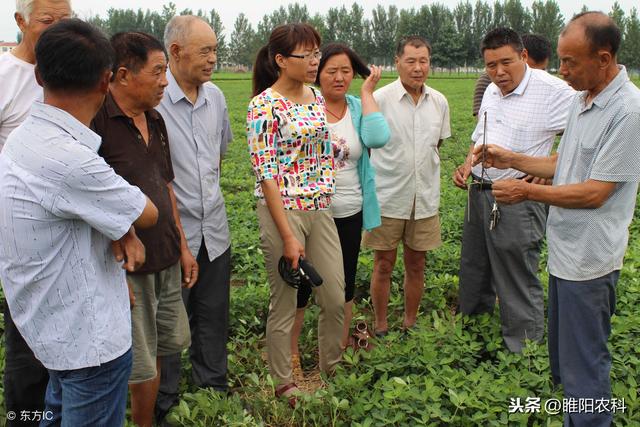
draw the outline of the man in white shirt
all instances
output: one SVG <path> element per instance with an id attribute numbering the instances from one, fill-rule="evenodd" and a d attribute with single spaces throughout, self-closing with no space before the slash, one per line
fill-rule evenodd
<path id="1" fill-rule="evenodd" d="M 69 0 L 16 0 L 15 20 L 22 34 L 21 42 L 10 52 L 0 56 L 0 80 L 2 87 L 0 94 L 0 153 L 9 134 L 25 120 L 35 100 L 42 100 L 42 87 L 37 83 L 34 72 L 35 64 L 35 45 L 43 31 L 55 22 L 71 16 L 71 8 Z M 44 396 L 48 381 L 48 372 L 35 357 L 14 325 L 6 302 L 4 308 L 6 359 L 3 379 L 5 410 L 19 414 L 23 411 L 42 411 L 44 407 Z M 18 420 L 7 420 L 9 426 L 19 422 L 21 426 L 38 425 L 37 421 L 20 421 L 18 416 Z"/>
<path id="2" fill-rule="evenodd" d="M 43 86 L 43 102 L 36 102 L 29 116 L 10 136 L 0 157 L 0 278 L 15 325 L 36 356 L 49 371 L 43 425 L 123 425 L 127 398 L 127 382 L 131 368 L 131 335 L 129 299 L 123 268 L 132 271 L 144 263 L 144 245 L 137 239 L 133 226 L 145 228 L 156 224 L 158 211 L 138 188 L 131 186 L 113 171 L 97 153 L 101 139 L 87 127 L 102 104 L 108 88 L 113 60 L 113 50 L 104 35 L 95 27 L 76 19 L 67 19 L 52 26 L 43 33 L 35 48 L 37 61 L 36 77 Z"/>
<path id="3" fill-rule="evenodd" d="M 616 310 L 616 289 L 618 281 L 631 280 L 634 274 L 631 268 L 625 278 L 621 271 L 629 236 L 628 228 L 634 217 L 640 174 L 638 135 L 640 131 L 640 90 L 630 79 L 624 66 L 617 64 L 617 55 L 621 45 L 622 33 L 612 18 L 601 12 L 583 12 L 573 17 L 562 31 L 558 40 L 559 74 L 578 92 L 569 108 L 567 125 L 556 155 L 548 157 L 532 157 L 493 145 L 485 148 L 483 156 L 479 146 L 474 153 L 474 164 L 484 160 L 487 166 L 517 169 L 530 174 L 553 179 L 553 186 L 531 184 L 521 180 L 505 180 L 494 183 L 493 194 L 500 203 L 511 204 L 533 199 L 550 205 L 547 229 L 549 286 L 548 291 L 548 341 L 550 370 L 555 384 L 561 384 L 565 400 L 577 402 L 606 402 L 596 410 L 564 411 L 564 425 L 608 427 L 612 425 L 614 413 L 625 411 L 615 403 L 617 395 L 612 398 L 610 372 L 613 360 L 607 343 L 611 332 L 611 318 Z M 624 357 L 626 349 L 617 347 L 616 351 Z"/>
<path id="4" fill-rule="evenodd" d="M 411 328 L 415 323 L 424 284 L 425 251 L 434 249 L 441 245 L 439 216 L 440 176 L 440 162 L 438 149 L 443 139 L 450 137 L 449 107 L 446 98 L 439 92 L 425 85 L 430 65 L 431 47 L 426 39 L 418 36 L 411 36 L 402 39 L 398 44 L 395 61 L 399 76 L 398 80 L 376 91 L 374 96 L 391 129 L 391 138 L 386 146 L 372 152 L 371 161 L 376 171 L 376 189 L 381 209 L 382 223 L 380 227 L 365 233 L 364 245 L 375 250 L 371 292 L 375 315 L 375 331 L 378 336 L 384 336 L 388 330 L 387 315 L 391 275 L 396 259 L 397 247 L 402 239 L 405 269 L 404 291 L 405 307 L 403 329 Z"/>
<path id="5" fill-rule="evenodd" d="M 469 175 L 474 176 L 469 191 L 468 204 L 464 222 L 459 280 L 459 308 L 462 313 L 470 315 L 493 311 L 497 294 L 499 301 L 503 338 L 508 349 L 514 352 L 521 351 L 525 339 L 540 341 L 544 332 L 544 313 L 543 290 L 537 276 L 539 255 L 545 230 L 546 210 L 543 204 L 531 201 L 511 206 L 497 205 L 490 191 L 492 182 L 506 178 L 529 179 L 524 173 L 514 170 L 483 169 L 481 164 L 471 168 L 471 154 L 475 145 L 490 143 L 533 156 L 547 156 L 551 150 L 556 135 L 565 129 L 569 107 L 575 92 L 563 81 L 541 70 L 530 68 L 527 64 L 527 54 L 519 35 L 510 28 L 498 28 L 489 32 L 483 40 L 481 47 L 487 71 L 492 81 L 484 95 L 478 118 L 478 123 L 472 135 L 473 143 L 466 161 L 454 174 L 454 184 L 466 190 Z"/>
<path id="6" fill-rule="evenodd" d="M 19 44 L 9 53 L 0 55 L 0 81 L 2 81 L 3 89 L 0 93 L 0 152 L 10 132 L 18 126 L 26 117 L 34 101 L 42 99 L 42 87 L 36 82 L 34 73 L 35 59 L 34 47 L 41 33 L 52 24 L 60 20 L 71 16 L 70 0 L 16 0 L 15 20 L 22 34 L 22 38 Z"/>

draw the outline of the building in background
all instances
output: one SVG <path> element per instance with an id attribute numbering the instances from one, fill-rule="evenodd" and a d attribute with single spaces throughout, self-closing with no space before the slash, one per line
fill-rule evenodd
<path id="1" fill-rule="evenodd" d="M 17 42 L 8 42 L 0 41 L 0 54 L 2 54 L 8 52 L 17 46 Z"/>

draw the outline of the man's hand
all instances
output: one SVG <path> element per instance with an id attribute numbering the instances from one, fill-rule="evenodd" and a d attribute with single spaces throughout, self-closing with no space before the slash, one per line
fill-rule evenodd
<path id="1" fill-rule="evenodd" d="M 462 189 L 467 189 L 468 187 L 466 183 L 470 175 L 471 171 L 471 166 L 470 162 L 466 161 L 461 165 L 455 169 L 453 176 L 453 181 L 456 186 Z"/>
<path id="2" fill-rule="evenodd" d="M 182 272 L 182 287 L 188 288 L 192 288 L 198 280 L 199 268 L 198 264 L 188 247 L 183 247 L 181 250 L 181 256 L 180 261 Z"/>
<path id="3" fill-rule="evenodd" d="M 510 179 L 505 180 L 500 180 L 492 182 L 492 192 L 497 202 L 504 204 L 513 204 L 528 200 L 529 188 L 530 184 L 524 180 Z"/>
<path id="4" fill-rule="evenodd" d="M 112 242 L 112 251 L 115 257 L 118 262 L 124 261 L 122 268 L 127 270 L 129 272 L 133 272 L 142 266 L 145 261 L 145 248 L 142 242 L 140 241 L 135 233 L 133 225 L 126 234 L 121 239 Z"/>
<path id="5" fill-rule="evenodd" d="M 480 163 L 483 163 L 485 168 L 489 168 L 491 167 L 499 169 L 506 169 L 511 168 L 512 156 L 513 153 L 510 151 L 495 145 L 491 144 L 485 146 L 481 145 L 477 145 L 474 149 L 473 154 L 473 161 L 472 163 L 474 166 Z"/>
<path id="6" fill-rule="evenodd" d="M 289 262 L 293 269 L 298 269 L 298 261 L 300 257 L 305 257 L 305 252 L 304 248 L 300 242 L 296 238 L 292 236 L 292 237 L 284 241 L 283 254 L 284 258 Z"/>

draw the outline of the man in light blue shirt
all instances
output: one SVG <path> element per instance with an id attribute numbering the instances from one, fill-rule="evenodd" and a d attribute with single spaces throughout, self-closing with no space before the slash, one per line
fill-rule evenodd
<path id="1" fill-rule="evenodd" d="M 43 425 L 122 425 L 124 421 L 128 378 L 131 367 L 131 334 L 128 292 L 120 260 L 126 260 L 123 267 L 132 271 L 144 262 L 144 248 L 135 235 L 132 224 L 143 228 L 153 225 L 157 219 L 157 210 L 138 188 L 129 185 L 111 169 L 97 153 L 101 139 L 87 127 L 102 103 L 108 86 L 113 52 L 108 41 L 98 29 L 74 19 L 62 21 L 46 30 L 36 45 L 36 77 L 44 89 L 44 103 L 36 103 L 27 119 L 10 135 L 0 156 L 0 277 L 11 313 L 16 326 L 35 355 L 49 371 L 50 378 L 45 399 L 46 408 Z"/>
<path id="2" fill-rule="evenodd" d="M 157 109 L 162 115 L 166 123 L 175 178 L 173 184 L 181 221 L 190 250 L 197 259 L 199 270 L 198 280 L 191 289 L 183 289 L 183 297 L 189 316 L 192 336 L 191 355 L 193 382 L 200 387 L 210 387 L 224 393 L 227 389 L 227 345 L 229 316 L 230 238 L 224 202 L 220 186 L 220 163 L 232 136 L 225 99 L 220 89 L 210 82 L 216 61 L 217 40 L 214 32 L 206 22 L 196 16 L 176 16 L 167 24 L 164 43 L 169 56 L 168 85 L 163 99 Z M 180 357 L 176 355 L 162 358 L 162 378 L 156 407 L 157 416 L 160 420 L 177 400 L 180 375 Z"/>
<path id="3" fill-rule="evenodd" d="M 535 158 L 489 146 L 485 165 L 502 168 L 511 167 L 544 178 L 554 177 L 553 186 L 536 185 L 519 180 L 496 181 L 493 185 L 494 197 L 501 203 L 516 203 L 526 199 L 551 204 L 547 225 L 549 256 L 548 340 L 551 372 L 555 383 L 561 383 L 566 397 L 575 400 L 609 401 L 611 394 L 610 378 L 611 358 L 607 345 L 611 329 L 610 319 L 615 310 L 615 291 L 628 239 L 628 227 L 633 217 L 640 174 L 638 135 L 640 131 L 640 90 L 630 81 L 625 68 L 616 64 L 616 56 L 621 40 L 620 31 L 610 17 L 599 12 L 585 12 L 574 17 L 560 35 L 557 53 L 561 61 L 560 73 L 574 89 L 581 90 L 570 107 L 567 127 L 560 144 L 557 157 Z M 611 426 L 613 413 L 606 411 L 565 413 L 565 425 Z M 481 161 L 482 147 L 475 150 L 475 162 Z"/>

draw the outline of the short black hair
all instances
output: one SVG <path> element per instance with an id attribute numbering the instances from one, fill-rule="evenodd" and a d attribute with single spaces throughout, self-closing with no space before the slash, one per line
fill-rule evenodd
<path id="1" fill-rule="evenodd" d="M 367 78 L 371 72 L 365 62 L 348 46 L 342 43 L 329 43 L 321 48 L 322 56 L 318 67 L 318 71 L 316 79 L 316 84 L 319 84 L 320 73 L 326 65 L 327 61 L 333 56 L 341 54 L 346 54 L 350 61 L 354 74 L 356 74 L 363 78 Z"/>
<path id="2" fill-rule="evenodd" d="M 401 38 L 398 42 L 396 49 L 396 56 L 400 57 L 404 54 L 404 50 L 407 45 L 412 46 L 416 48 L 425 47 L 428 49 L 429 55 L 431 55 L 432 51 L 431 45 L 427 39 L 421 36 L 417 35 L 411 35 Z"/>
<path id="3" fill-rule="evenodd" d="M 524 48 L 522 40 L 519 34 L 511 28 L 503 27 L 498 27 L 488 32 L 481 42 L 480 46 L 481 54 L 484 54 L 485 50 L 490 49 L 488 50 L 498 49 L 504 46 L 510 46 L 520 54 Z"/>
<path id="4" fill-rule="evenodd" d="M 120 67 L 124 67 L 135 73 L 139 72 L 145 65 L 148 60 L 149 53 L 158 51 L 163 52 L 166 58 L 166 51 L 164 46 L 158 39 L 151 35 L 143 32 L 121 32 L 112 36 L 110 40 L 112 46 L 115 52 L 115 58 L 113 66 L 113 72 L 115 77 L 116 72 Z"/>
<path id="5" fill-rule="evenodd" d="M 620 30 L 613 19 L 607 15 L 601 12 L 592 11 L 588 11 L 577 14 L 573 17 L 565 29 L 562 33 L 563 34 L 570 25 L 575 24 L 583 25 L 586 39 L 590 44 L 593 52 L 603 49 L 609 50 L 612 55 L 616 55 L 620 47 L 622 35 Z M 584 22 L 575 22 L 577 21 L 586 21 Z"/>
<path id="6" fill-rule="evenodd" d="M 549 59 L 552 54 L 552 47 L 550 41 L 544 36 L 537 34 L 523 34 L 521 37 L 524 48 L 526 49 L 529 57 L 533 59 L 537 63 L 541 63 Z"/>
<path id="7" fill-rule="evenodd" d="M 65 19 L 51 26 L 43 32 L 35 46 L 36 65 L 38 73 L 45 88 L 52 90 L 81 91 L 92 89 L 96 87 L 106 71 L 111 69 L 114 57 L 114 51 L 105 35 L 97 27 L 77 19 Z"/>

